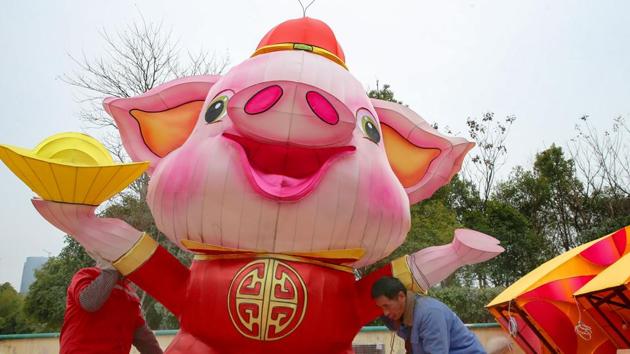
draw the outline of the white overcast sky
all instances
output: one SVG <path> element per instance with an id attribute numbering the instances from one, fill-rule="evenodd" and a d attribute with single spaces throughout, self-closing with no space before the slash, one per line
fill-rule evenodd
<path id="1" fill-rule="evenodd" d="M 308 11 L 309 16 L 323 20 L 332 27 L 345 52 L 350 71 L 366 86 L 374 87 L 375 79 L 391 84 L 396 96 L 429 121 L 465 132 L 465 119 L 492 110 L 498 117 L 517 116 L 508 145 L 510 158 L 503 170 L 506 174 L 513 165 L 530 165 L 535 153 L 554 143 L 564 146 L 574 134 L 574 126 L 580 116 L 588 114 L 595 126 L 610 126 L 613 117 L 630 117 L 630 2 L 622 0 L 578 1 L 549 0 L 503 1 L 495 0 L 409 1 L 344 1 L 318 0 Z M 43 138 L 59 132 L 86 130 L 78 118 L 77 92 L 59 80 L 59 76 L 77 69 L 67 54 L 94 56 L 102 55 L 105 47 L 98 31 L 114 33 L 144 16 L 147 22 L 160 22 L 178 38 L 182 49 L 228 52 L 234 65 L 249 57 L 266 31 L 282 21 L 302 15 L 297 1 L 281 0 L 249 1 L 96 1 L 29 1 L 4 1 L 0 13 L 0 143 L 32 148 Z M 4 166 L 0 164 L 0 284 L 8 280 L 18 289 L 24 260 L 28 256 L 56 255 L 62 247 L 62 233 L 49 225 L 34 211 L 29 200 L 34 194 Z"/>

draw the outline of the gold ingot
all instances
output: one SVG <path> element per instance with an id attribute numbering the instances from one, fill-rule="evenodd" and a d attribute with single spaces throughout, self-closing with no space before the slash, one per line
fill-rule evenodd
<path id="1" fill-rule="evenodd" d="M 16 175 L 34 192 L 44 200 L 77 204 L 98 205 L 124 189 L 148 168 L 149 162 L 122 164 L 115 163 L 106 148 L 94 138 L 84 134 L 71 132 L 57 134 L 45 139 L 32 150 L 6 145 L 0 145 L 0 158 L 9 168 Z"/>

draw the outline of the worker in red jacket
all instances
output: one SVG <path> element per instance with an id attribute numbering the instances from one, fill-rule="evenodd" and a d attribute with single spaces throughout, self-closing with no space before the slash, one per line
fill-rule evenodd
<path id="1" fill-rule="evenodd" d="M 102 353 L 115 354 L 120 353 L 129 354 L 132 343 L 141 354 L 161 354 L 162 351 L 153 332 L 147 326 L 141 312 L 140 301 L 127 279 L 123 278 L 121 274 L 107 262 L 97 256 L 93 256 L 97 263 L 97 267 L 85 268 L 79 270 L 73 277 L 67 291 L 66 311 L 60 337 L 60 353 L 64 354 L 77 353 Z"/>

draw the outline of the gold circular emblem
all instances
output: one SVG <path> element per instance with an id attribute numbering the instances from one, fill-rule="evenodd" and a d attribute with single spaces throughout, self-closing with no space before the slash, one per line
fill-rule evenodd
<path id="1" fill-rule="evenodd" d="M 271 341 L 280 339 L 292 333 L 300 324 L 305 314 L 307 306 L 307 292 L 304 282 L 296 270 L 284 262 L 273 259 L 260 259 L 251 262 L 241 268 L 232 280 L 228 294 L 228 309 L 231 320 L 236 329 L 245 337 L 262 341 Z"/>

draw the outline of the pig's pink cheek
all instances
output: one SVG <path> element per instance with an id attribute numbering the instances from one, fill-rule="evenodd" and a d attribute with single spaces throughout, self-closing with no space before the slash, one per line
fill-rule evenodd
<path id="1" fill-rule="evenodd" d="M 329 101 L 324 97 L 320 94 L 314 91 L 309 91 L 306 95 L 306 99 L 309 106 L 315 115 L 323 121 L 330 125 L 334 125 L 338 123 L 339 119 L 338 113 Z"/>
<path id="2" fill-rule="evenodd" d="M 262 113 L 268 110 L 278 102 L 282 95 L 283 91 L 281 87 L 277 85 L 273 85 L 263 89 L 259 91 L 250 98 L 247 102 L 245 106 L 245 111 L 247 114 L 254 115 Z"/>
<path id="3" fill-rule="evenodd" d="M 369 190 L 365 192 L 369 201 L 373 205 L 378 205 L 384 210 L 389 210 L 390 212 L 394 212 L 400 208 L 401 202 L 399 191 L 389 180 L 388 176 L 378 173 L 377 173 L 372 176 L 371 182 L 369 186 Z"/>

